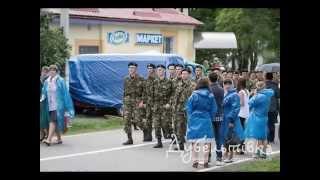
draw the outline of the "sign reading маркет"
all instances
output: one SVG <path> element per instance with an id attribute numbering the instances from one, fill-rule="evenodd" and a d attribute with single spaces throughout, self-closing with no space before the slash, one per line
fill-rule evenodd
<path id="1" fill-rule="evenodd" d="M 137 33 L 136 36 L 136 43 L 139 44 L 146 44 L 155 45 L 162 44 L 162 35 L 160 34 L 149 34 L 141 33 Z"/>

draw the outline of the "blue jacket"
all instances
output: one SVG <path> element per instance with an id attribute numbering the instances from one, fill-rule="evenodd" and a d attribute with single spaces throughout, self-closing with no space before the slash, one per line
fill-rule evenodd
<path id="1" fill-rule="evenodd" d="M 224 115 L 224 119 L 222 124 L 223 138 L 222 140 L 221 138 L 221 142 L 224 142 L 224 140 L 226 137 L 228 133 L 229 127 L 229 123 L 233 123 L 234 125 L 234 130 L 237 136 L 242 140 L 244 139 L 243 129 L 240 123 L 240 120 L 238 115 L 240 111 L 240 98 L 237 93 L 236 89 L 232 88 L 234 89 L 229 90 L 225 96 L 224 99 L 223 105 Z"/>
<path id="2" fill-rule="evenodd" d="M 57 97 L 56 95 L 57 101 L 56 99 L 57 105 L 57 129 L 61 132 L 63 132 L 64 128 L 64 113 L 66 112 L 69 114 L 70 118 L 73 118 L 75 113 L 74 114 L 74 109 L 72 100 L 68 90 L 66 87 L 66 84 L 64 80 L 61 76 L 57 75 L 58 76 L 56 80 L 57 86 Z M 47 102 L 48 92 L 48 83 L 49 77 L 44 83 L 42 90 L 42 94 L 45 98 L 44 105 L 45 109 L 43 110 L 49 112 L 48 100 Z"/>
<path id="3" fill-rule="evenodd" d="M 186 104 L 187 120 L 188 118 L 187 127 L 187 139 L 189 140 L 200 139 L 205 137 L 208 138 L 212 138 L 214 137 L 213 132 L 212 122 L 215 116 L 215 114 L 217 110 L 217 108 L 214 96 L 210 91 L 209 89 L 198 89 L 200 90 L 195 90 L 189 98 Z"/>
<path id="4" fill-rule="evenodd" d="M 252 138 L 260 140 L 265 140 L 267 139 L 268 129 L 268 114 L 269 106 L 271 101 L 271 97 L 272 97 L 274 93 L 272 89 L 264 89 L 262 90 L 257 92 L 257 94 L 250 99 L 249 102 L 250 113 L 245 125 L 245 136 L 247 139 Z"/>
<path id="5" fill-rule="evenodd" d="M 253 96 L 249 101 L 249 104 L 250 114 L 253 113 L 257 116 L 260 117 L 267 118 L 268 116 L 269 106 L 271 102 L 271 98 L 274 94 L 274 91 L 271 89 L 264 89 L 262 90 L 257 92 L 257 95 Z"/>

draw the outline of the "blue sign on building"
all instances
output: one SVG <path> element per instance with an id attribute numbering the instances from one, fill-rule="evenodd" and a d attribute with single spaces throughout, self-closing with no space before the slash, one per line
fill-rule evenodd
<path id="1" fill-rule="evenodd" d="M 136 43 L 139 44 L 162 44 L 163 38 L 161 34 L 149 34 L 141 33 L 137 33 L 136 36 Z"/>
<path id="2" fill-rule="evenodd" d="M 117 44 L 128 43 L 129 41 L 129 33 L 122 31 L 114 31 L 116 32 L 108 33 L 108 42 L 112 44 L 116 44 L 117 46 Z"/>

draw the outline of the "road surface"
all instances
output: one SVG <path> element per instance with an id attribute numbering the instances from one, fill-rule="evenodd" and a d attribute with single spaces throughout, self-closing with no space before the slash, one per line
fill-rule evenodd
<path id="1" fill-rule="evenodd" d="M 63 138 L 63 144 L 55 145 L 54 144 L 48 147 L 44 144 L 40 144 L 40 171 L 201 171 L 216 171 L 222 167 L 215 166 L 215 153 L 213 153 L 212 160 L 210 164 L 210 168 L 205 169 L 201 166 L 197 169 L 191 168 L 192 162 L 187 159 L 191 157 L 189 152 L 184 152 L 180 151 L 176 152 L 168 152 L 171 140 L 167 140 L 163 143 L 164 147 L 162 148 L 152 148 L 156 143 L 155 139 L 151 142 L 142 142 L 142 131 L 133 131 L 133 136 L 134 144 L 126 146 L 122 145 L 122 142 L 126 141 L 126 135 L 122 129 L 113 130 L 75 135 L 65 136 Z M 247 161 L 250 156 L 248 155 L 238 155 L 234 158 L 239 162 Z M 280 142 L 277 142 L 271 146 L 273 153 L 280 153 Z"/>

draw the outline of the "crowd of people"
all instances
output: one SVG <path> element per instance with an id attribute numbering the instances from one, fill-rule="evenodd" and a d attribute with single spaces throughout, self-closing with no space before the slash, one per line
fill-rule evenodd
<path id="1" fill-rule="evenodd" d="M 269 73 L 241 71 L 222 71 L 218 68 L 208 69 L 206 76 L 201 66 L 196 66 L 194 79 L 191 75 L 191 70 L 180 64 L 170 64 L 166 67 L 162 65 L 149 64 L 145 67 L 149 73 L 145 79 L 137 73 L 138 64 L 131 61 L 128 65 L 128 74 L 124 80 L 123 108 L 124 130 L 127 135 L 127 140 L 122 145 L 133 145 L 132 126 L 136 126 L 143 131 L 143 141 L 152 141 L 154 136 L 158 142 L 152 148 L 163 148 L 162 139 L 171 139 L 176 146 L 175 150 L 184 150 L 187 142 L 192 145 L 192 167 L 197 168 L 199 164 L 199 145 L 204 144 L 204 167 L 208 167 L 211 159 L 211 151 L 215 145 L 216 165 L 233 162 L 234 148 L 236 144 L 238 154 L 245 154 L 246 140 L 255 140 L 256 144 L 252 156 L 259 158 L 266 158 L 266 145 L 274 143 L 275 136 L 275 126 L 280 109 L 279 101 L 280 97 L 280 73 Z M 49 67 L 43 67 L 40 79 L 40 129 L 41 135 L 40 140 L 50 147 L 54 135 L 57 135 L 57 145 L 62 143 L 61 135 L 68 126 L 66 119 L 74 117 L 74 110 L 72 101 L 64 79 L 60 76 L 56 64 Z M 166 69 L 169 74 L 166 76 Z M 153 128 L 155 133 L 152 135 Z"/>
<path id="2" fill-rule="evenodd" d="M 245 140 L 255 140 L 256 144 L 255 149 L 252 155 L 257 158 L 266 158 L 266 145 L 274 143 L 275 125 L 280 108 L 279 106 L 280 90 L 280 73 L 274 73 L 252 72 L 244 71 L 240 72 L 234 71 L 222 71 L 218 68 L 208 69 L 207 75 L 204 75 L 202 67 L 198 65 L 195 69 L 195 77 L 192 78 L 190 69 L 186 68 L 179 64 L 170 64 L 166 67 L 163 65 L 148 64 L 147 67 L 148 75 L 145 79 L 137 73 L 138 64 L 132 62 L 128 64 L 129 74 L 125 77 L 124 88 L 123 110 L 125 123 L 125 129 L 128 139 L 122 145 L 128 145 L 133 144 L 132 131 L 132 124 L 136 124 L 143 132 L 143 141 L 152 141 L 152 130 L 154 127 L 155 132 L 154 136 L 158 142 L 153 148 L 163 148 L 162 137 L 165 139 L 172 139 L 173 144 L 177 142 L 175 150 L 184 150 L 186 142 L 190 143 L 192 147 L 192 155 L 193 167 L 197 168 L 199 163 L 198 152 L 199 146 L 202 142 L 205 148 L 204 158 L 204 167 L 208 167 L 211 157 L 212 142 L 215 140 L 216 152 L 216 165 L 233 162 L 234 147 L 240 150 L 239 154 L 245 154 Z M 166 69 L 170 73 L 166 78 Z M 224 157 L 222 148 L 224 147 L 225 151 Z M 177 141 L 173 138 L 176 137 Z"/>

